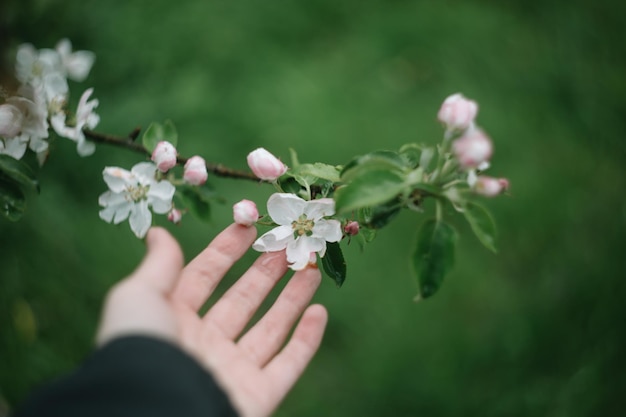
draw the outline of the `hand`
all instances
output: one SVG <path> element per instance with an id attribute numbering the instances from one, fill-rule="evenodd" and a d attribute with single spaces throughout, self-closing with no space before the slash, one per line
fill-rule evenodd
<path id="1" fill-rule="evenodd" d="M 225 274 L 250 246 L 256 237 L 256 230 L 232 224 L 213 240 L 209 246 L 184 268 L 181 250 L 174 238 L 164 229 L 152 227 L 146 238 L 148 253 L 136 271 L 113 288 L 108 295 L 97 339 L 102 344 L 121 335 L 144 334 L 164 338 L 177 344 L 192 355 L 211 372 L 242 416 L 267 416 L 273 411 L 295 383 L 319 347 L 327 320 L 327 311 L 320 305 L 308 305 L 321 279 L 319 269 L 309 268 L 295 273 L 270 309 L 255 325 L 242 335 L 242 331 L 275 284 L 288 271 L 284 252 L 262 254 L 235 284 L 201 318 L 197 313 Z M 302 314 L 301 319 L 288 343 L 283 345 L 292 327 Z"/>

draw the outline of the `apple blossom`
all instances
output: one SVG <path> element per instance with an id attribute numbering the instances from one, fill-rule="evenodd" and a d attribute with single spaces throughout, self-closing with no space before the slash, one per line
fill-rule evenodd
<path id="1" fill-rule="evenodd" d="M 179 224 L 182 219 L 182 212 L 176 208 L 172 208 L 168 214 L 167 220 L 175 224 Z"/>
<path id="2" fill-rule="evenodd" d="M 284 174 L 288 168 L 277 158 L 272 154 L 263 148 L 258 148 L 247 155 L 247 161 L 250 168 L 257 177 L 263 180 L 274 181 Z"/>
<path id="3" fill-rule="evenodd" d="M 177 161 L 177 152 L 175 147 L 170 143 L 166 141 L 160 141 L 155 148 L 151 156 L 151 160 L 156 163 L 158 170 L 164 173 L 175 166 Z"/>
<path id="4" fill-rule="evenodd" d="M 233 216 L 235 223 L 248 227 L 253 225 L 259 218 L 259 214 L 255 202 L 245 199 L 237 203 L 233 207 Z"/>
<path id="5" fill-rule="evenodd" d="M 287 260 L 293 270 L 302 270 L 310 263 L 311 253 L 319 253 L 322 258 L 326 250 L 326 242 L 338 242 L 342 237 L 341 223 L 337 220 L 328 220 L 323 218 L 335 214 L 335 203 L 333 199 L 325 198 L 310 201 L 306 201 L 293 194 L 287 193 L 276 193 L 269 197 L 267 205 L 268 212 L 273 221 L 279 225 L 263 235 L 253 243 L 253 249 L 262 252 L 272 252 L 286 249 Z"/>
<path id="6" fill-rule="evenodd" d="M 10 156 L 18 160 L 22 158 L 27 148 L 28 144 L 28 139 L 22 135 L 12 138 L 8 139 L 0 140 L 0 154 L 5 154 Z"/>
<path id="7" fill-rule="evenodd" d="M 493 152 L 493 146 L 491 141 L 487 135 L 481 130 L 477 128 L 471 128 L 463 136 L 453 142 L 452 149 L 455 156 L 462 167 L 466 169 L 481 168 L 485 169 L 487 163 Z"/>
<path id="8" fill-rule="evenodd" d="M 156 182 L 155 175 L 157 168 L 153 163 L 143 162 L 135 165 L 130 171 L 117 167 L 106 167 L 103 172 L 103 177 L 110 190 L 102 194 L 99 198 L 99 203 L 103 208 L 99 213 L 100 218 L 109 223 L 119 224 L 128 218 L 131 229 L 137 237 L 143 238 L 152 224 L 152 215 L 149 208 L 150 206 L 155 213 L 162 214 L 168 213 L 172 207 L 172 199 L 176 188 L 166 180 Z"/>
<path id="9" fill-rule="evenodd" d="M 72 47 L 71 42 L 67 39 L 62 39 L 56 46 L 56 51 L 59 55 L 63 69 L 67 75 L 67 77 L 75 81 L 80 82 L 84 80 L 88 75 L 95 60 L 95 54 L 89 51 L 78 51 L 72 52 Z"/>
<path id="10" fill-rule="evenodd" d="M 438 119 L 447 126 L 448 131 L 460 130 L 464 130 L 470 127 L 473 123 L 478 111 L 478 106 L 475 101 L 467 99 L 462 94 L 458 93 L 450 96 L 445 99 L 438 113 Z"/>
<path id="11" fill-rule="evenodd" d="M 498 195 L 508 189 L 509 185 L 509 181 L 504 178 L 496 178 L 485 176 L 478 176 L 474 185 L 475 192 L 481 195 L 489 197 L 493 197 Z"/>
<path id="12" fill-rule="evenodd" d="M 99 122 L 100 118 L 94 111 L 100 102 L 97 99 L 89 100 L 89 98 L 93 92 L 93 87 L 84 92 L 80 99 L 76 113 L 76 122 L 75 126 L 66 126 L 66 115 L 62 112 L 54 114 L 50 119 L 50 123 L 58 135 L 69 139 L 77 143 L 77 151 L 80 156 L 88 156 L 94 153 L 95 149 L 95 143 L 87 141 L 83 132 L 84 128 L 94 129 Z"/>
<path id="13" fill-rule="evenodd" d="M 193 185 L 201 185 L 205 183 L 208 177 L 208 174 L 205 161 L 202 157 L 198 156 L 194 156 L 189 158 L 184 167 L 184 173 L 183 177 L 186 182 Z"/>
<path id="14" fill-rule="evenodd" d="M 11 104 L 4 104 L 0 105 L 0 136 L 7 139 L 15 137 L 21 131 L 24 120 L 24 115 L 19 108 Z"/>
<path id="15" fill-rule="evenodd" d="M 356 235 L 359 233 L 360 227 L 359 223 L 356 221 L 349 221 L 344 227 L 344 231 L 347 235 L 352 236 Z"/>

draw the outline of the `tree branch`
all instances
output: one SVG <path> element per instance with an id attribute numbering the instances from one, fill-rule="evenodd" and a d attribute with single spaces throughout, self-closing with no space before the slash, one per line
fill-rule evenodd
<path id="1" fill-rule="evenodd" d="M 141 130 L 140 128 L 135 128 L 127 137 L 123 137 L 101 133 L 85 129 L 83 131 L 86 137 L 95 143 L 106 144 L 124 148 L 144 155 L 150 157 L 151 155 L 142 144 L 135 142 Z M 232 169 L 221 164 L 206 162 L 207 171 L 208 171 L 219 177 L 248 180 L 257 182 L 261 182 L 253 173 Z M 188 158 L 178 156 L 177 159 L 177 164 L 184 166 Z"/>

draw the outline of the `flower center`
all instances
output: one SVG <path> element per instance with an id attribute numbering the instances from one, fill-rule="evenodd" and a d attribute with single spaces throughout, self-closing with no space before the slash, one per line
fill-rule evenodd
<path id="1" fill-rule="evenodd" d="M 313 228 L 315 224 L 313 220 L 307 219 L 306 215 L 302 214 L 298 219 L 292 222 L 292 228 L 294 232 L 295 237 L 306 235 L 307 236 L 311 236 L 313 232 Z"/>
<path id="2" fill-rule="evenodd" d="M 139 185 L 135 186 L 128 186 L 126 190 L 127 194 L 127 197 L 131 199 L 132 201 L 136 202 L 147 198 L 147 194 L 149 189 L 149 186 Z"/>

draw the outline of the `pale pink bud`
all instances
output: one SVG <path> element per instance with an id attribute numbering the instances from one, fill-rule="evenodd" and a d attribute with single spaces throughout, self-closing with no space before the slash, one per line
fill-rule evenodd
<path id="1" fill-rule="evenodd" d="M 344 231 L 347 235 L 352 236 L 357 235 L 359 232 L 360 226 L 358 222 L 354 221 L 350 221 L 346 225 L 345 224 Z"/>
<path id="2" fill-rule="evenodd" d="M 477 168 L 487 162 L 492 155 L 493 151 L 493 146 L 491 141 L 487 135 L 480 129 L 471 129 L 453 143 L 453 151 L 461 166 L 467 169 Z"/>
<path id="3" fill-rule="evenodd" d="M 182 218 L 182 213 L 179 209 L 174 208 L 168 213 L 167 220 L 175 224 L 179 224 Z"/>
<path id="4" fill-rule="evenodd" d="M 448 130 L 465 130 L 473 123 L 478 111 L 478 106 L 475 101 L 467 99 L 462 94 L 458 93 L 446 98 L 441 107 L 438 113 L 438 119 L 447 126 Z"/>
<path id="5" fill-rule="evenodd" d="M 237 203 L 233 207 L 233 215 L 235 223 L 248 227 L 253 225 L 259 219 L 259 214 L 255 203 L 249 200 L 244 199 Z"/>
<path id="6" fill-rule="evenodd" d="M 493 197 L 499 195 L 508 188 L 509 184 L 508 180 L 503 178 L 498 179 L 496 178 L 485 176 L 478 176 L 478 177 L 474 186 L 474 190 L 479 194 L 489 197 Z"/>
<path id="7" fill-rule="evenodd" d="M 157 166 L 158 170 L 164 173 L 176 165 L 177 157 L 177 152 L 175 147 L 170 143 L 166 141 L 160 141 L 155 148 L 152 154 L 151 159 Z"/>
<path id="8" fill-rule="evenodd" d="M 287 166 L 285 165 L 277 158 L 272 154 L 263 148 L 258 148 L 247 155 L 247 161 L 250 168 L 257 177 L 263 180 L 274 181 L 281 176 L 287 171 Z"/>
<path id="9" fill-rule="evenodd" d="M 2 104 L 0 107 L 0 137 L 10 139 L 18 135 L 22 129 L 22 127 L 24 120 L 24 115 L 20 109 L 11 104 Z"/>
<path id="10" fill-rule="evenodd" d="M 194 156 L 189 158 L 184 167 L 184 175 L 183 177 L 186 182 L 193 185 L 201 185 L 205 183 L 207 179 L 208 175 L 205 161 L 202 157 L 198 156 Z"/>

